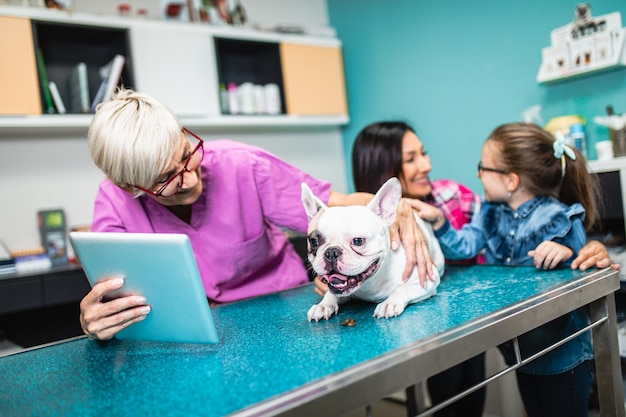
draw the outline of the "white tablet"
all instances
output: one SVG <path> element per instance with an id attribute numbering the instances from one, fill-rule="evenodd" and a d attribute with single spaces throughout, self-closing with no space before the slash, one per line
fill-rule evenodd
<path id="1" fill-rule="evenodd" d="M 218 343 L 218 336 L 188 237 L 182 234 L 130 233 L 71 232 L 69 237 L 75 253 L 91 285 L 105 278 L 115 276 L 124 276 L 125 282 L 119 293 L 130 293 L 143 295 L 151 307 L 151 311 L 143 321 L 136 323 L 117 333 L 116 338 L 124 339 L 195 343 Z"/>

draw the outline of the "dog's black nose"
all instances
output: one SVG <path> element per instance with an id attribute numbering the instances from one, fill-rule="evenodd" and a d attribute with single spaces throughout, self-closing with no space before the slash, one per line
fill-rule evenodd
<path id="1" fill-rule="evenodd" d="M 324 257 L 326 261 L 332 263 L 336 262 L 341 253 L 339 249 L 335 247 L 331 247 L 326 250 L 324 254 Z"/>

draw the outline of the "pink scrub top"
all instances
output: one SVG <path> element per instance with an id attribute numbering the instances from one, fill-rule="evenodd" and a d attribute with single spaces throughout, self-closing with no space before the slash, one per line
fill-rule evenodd
<path id="1" fill-rule="evenodd" d="M 192 206 L 191 224 L 185 223 L 148 195 L 135 198 L 106 179 L 100 185 L 95 202 L 92 230 L 102 232 L 165 233 L 185 233 L 190 239 L 207 296 L 211 301 L 228 302 L 290 288 L 308 282 L 308 277 L 302 261 L 289 242 L 282 228 L 304 233 L 307 229 L 307 218 L 301 202 L 301 183 L 305 182 L 322 201 L 328 202 L 332 184 L 316 179 L 259 148 L 227 140 L 205 142 L 205 155 L 201 166 L 202 194 Z"/>

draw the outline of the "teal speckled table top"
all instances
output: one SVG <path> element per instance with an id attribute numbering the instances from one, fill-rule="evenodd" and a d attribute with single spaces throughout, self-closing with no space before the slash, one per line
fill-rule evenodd
<path id="1" fill-rule="evenodd" d="M 320 300 L 310 285 L 271 295 L 217 307 L 212 310 L 220 338 L 217 345 L 203 345 L 126 341 L 95 342 L 82 338 L 0 358 L 0 416 L 166 416 L 227 415 L 411 344 L 526 299 L 579 277 L 583 274 L 566 269 L 543 271 L 528 267 L 473 266 L 469 267 L 448 267 L 435 297 L 408 307 L 400 317 L 386 320 L 372 317 L 374 304 L 352 302 L 341 306 L 339 314 L 328 321 L 308 322 L 306 316 L 309 306 Z M 356 319 L 355 327 L 341 326 L 342 321 L 348 317 Z"/>

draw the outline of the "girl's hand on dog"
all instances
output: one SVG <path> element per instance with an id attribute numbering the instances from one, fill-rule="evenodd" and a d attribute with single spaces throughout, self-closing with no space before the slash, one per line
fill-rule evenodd
<path id="1" fill-rule="evenodd" d="M 424 221 L 431 223 L 433 230 L 437 230 L 443 226 L 445 219 L 440 209 L 434 206 L 417 199 L 406 199 L 411 206 Z"/>

